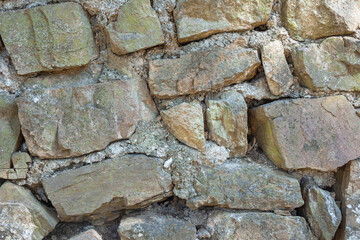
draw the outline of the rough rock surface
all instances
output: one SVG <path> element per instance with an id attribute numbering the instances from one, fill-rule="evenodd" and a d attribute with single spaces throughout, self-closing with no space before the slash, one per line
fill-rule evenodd
<path id="1" fill-rule="evenodd" d="M 325 39 L 320 45 L 315 43 L 304 45 L 294 50 L 292 54 L 292 58 L 294 63 L 296 74 L 299 76 L 300 84 L 315 91 L 360 91 L 360 58 L 359 53 L 360 41 L 354 38 L 346 37 L 333 37 Z"/>
<path id="2" fill-rule="evenodd" d="M 238 212 L 234 212 L 214 211 L 209 217 L 208 224 L 208 228 L 211 229 L 212 237 L 211 239 L 218 240 L 231 240 L 235 239 L 248 240 L 279 240 L 277 239 L 286 240 L 315 240 L 315 239 L 304 218 L 296 216 L 280 216 L 272 213 Z"/>
<path id="3" fill-rule="evenodd" d="M 63 221 L 79 221 L 88 220 L 100 222 L 104 220 L 109 220 L 114 219 L 119 216 L 119 210 L 124 209 L 140 208 L 149 205 L 150 203 L 162 200 L 171 194 L 172 185 L 171 176 L 162 169 L 163 163 L 161 159 L 148 157 L 144 155 L 126 155 L 126 156 L 103 161 L 96 164 L 81 167 L 76 169 L 64 171 L 52 177 L 46 178 L 42 182 L 47 195 L 56 209 L 60 219 Z"/>
<path id="4" fill-rule="evenodd" d="M 42 239 L 50 232 L 54 229 L 58 222 L 55 213 L 37 200 L 28 189 L 6 181 L 0 188 L 0 234 L 4 234 L 6 239 L 22 239 L 26 240 L 37 239 Z"/>
<path id="5" fill-rule="evenodd" d="M 146 213 L 144 214 L 140 214 L 133 216 L 127 216 L 121 219 L 121 221 L 118 230 L 121 239 L 126 240 L 146 240 L 150 239 L 163 240 L 192 240 L 196 239 L 196 227 L 191 222 L 168 215 L 162 214 L 151 215 Z"/>
<path id="6" fill-rule="evenodd" d="M 148 48 L 159 45 L 164 43 L 164 38 L 158 18 L 155 11 L 152 9 L 150 0 L 130 0 L 119 9 L 117 20 L 114 22 L 109 24 L 106 28 L 110 43 L 111 49 L 113 52 L 120 55 L 125 54 L 139 50 Z"/>
<path id="7" fill-rule="evenodd" d="M 293 77 L 290 70 L 285 57 L 284 52 L 284 48 L 280 40 L 275 40 L 263 46 L 261 51 L 262 61 L 264 69 L 266 75 L 266 79 L 270 90 L 272 94 L 276 95 L 280 95 L 286 91 L 293 83 Z"/>
<path id="8" fill-rule="evenodd" d="M 180 141 L 189 146 L 204 152 L 205 145 L 204 126 L 203 111 L 201 106 L 198 101 L 194 101 L 190 103 L 182 103 L 168 110 L 161 111 L 161 117 L 171 133 Z"/>
<path id="9" fill-rule="evenodd" d="M 13 179 L 11 180 L 20 179 L 25 179 L 28 171 L 28 163 L 31 163 L 31 158 L 28 153 L 24 152 L 17 152 L 13 154 L 11 158 L 12 168 L 6 168 L 0 169 L 0 178 L 7 179 Z"/>
<path id="10" fill-rule="evenodd" d="M 206 167 L 202 167 L 196 174 L 194 185 L 197 195 L 187 200 L 187 205 L 191 208 L 198 208 L 202 206 L 216 206 L 228 208 L 239 209 L 273 210 L 278 209 L 293 209 L 302 206 L 304 202 L 301 196 L 301 192 L 299 182 L 285 173 L 268 168 L 254 163 L 238 162 L 227 162 L 214 168 Z"/>
<path id="11" fill-rule="evenodd" d="M 155 116 L 157 110 L 153 108 L 153 103 L 149 94 L 143 95 L 141 83 L 133 79 L 121 80 L 114 82 L 77 87 L 54 89 L 40 89 L 27 93 L 17 100 L 19 111 L 19 116 L 22 127 L 22 131 L 29 149 L 32 154 L 41 158 L 61 158 L 77 156 L 99 150 L 104 149 L 109 143 L 113 141 L 130 137 L 136 128 L 137 122 L 141 120 L 149 120 Z"/>
<path id="12" fill-rule="evenodd" d="M 360 160 L 355 160 L 350 162 L 338 172 L 337 185 L 336 184 L 337 195 L 341 203 L 342 221 L 338 231 L 336 234 L 335 239 L 344 240 L 351 240 L 360 239 Z"/>
<path id="13" fill-rule="evenodd" d="M 207 108 L 206 111 L 206 117 L 211 140 L 222 146 L 229 148 L 232 156 L 240 157 L 246 155 L 248 143 L 247 140 L 248 127 L 247 110 L 247 106 L 241 94 L 233 90 L 219 94 L 216 96 L 212 97 L 206 101 Z"/>
<path id="14" fill-rule="evenodd" d="M 360 143 L 360 137 L 356 134 L 360 129 L 360 122 L 351 103 L 343 96 L 332 96 L 314 99 L 306 99 L 284 100 L 277 101 L 254 108 L 250 110 L 250 120 L 254 134 L 261 147 L 267 156 L 279 167 L 286 169 L 297 169 L 308 168 L 323 171 L 331 171 L 360 156 L 360 149 L 357 147 Z"/>
<path id="15" fill-rule="evenodd" d="M 19 145 L 20 137 L 20 125 L 18 117 L 18 110 L 15 101 L 15 96 L 8 94 L 5 92 L 0 92 L 0 169 L 6 169 L 10 168 L 11 158 L 12 153 L 14 152 Z"/>
<path id="16" fill-rule="evenodd" d="M 281 16 L 285 26 L 292 37 L 298 40 L 302 40 L 307 38 L 314 39 L 337 35 L 344 35 L 353 33 L 360 25 L 360 18 L 359 20 L 360 8 L 358 0 L 314 0 L 310 1 L 306 0 L 298 0 L 294 1 L 290 0 L 282 0 L 282 9 Z"/>
<path id="17" fill-rule="evenodd" d="M 102 238 L 96 230 L 92 229 L 91 229 L 87 231 L 86 231 L 75 236 L 69 239 L 72 240 L 102 240 Z"/>
<path id="18" fill-rule="evenodd" d="M 0 14 L 0 34 L 5 45 L 11 56 L 13 63 L 19 75 L 44 71 L 50 71 L 79 66 L 87 64 L 92 59 L 97 56 L 97 52 L 90 24 L 87 15 L 80 5 L 71 2 L 65 3 L 42 6 L 25 10 L 11 11 Z"/>
<path id="19" fill-rule="evenodd" d="M 265 24 L 269 19 L 273 3 L 273 0 L 252 0 L 244 1 L 238 0 L 228 1 L 206 0 L 208 1 L 196 0 L 181 0 L 177 2 L 174 12 L 174 17 L 176 25 L 179 43 L 184 43 L 205 38 L 213 34 L 231 31 L 241 31 L 250 30 L 258 26 Z"/>
<path id="20" fill-rule="evenodd" d="M 191 53 L 183 55 L 176 59 L 161 59 L 149 61 L 149 85 L 151 94 L 160 99 L 173 98 L 178 96 L 210 91 L 219 89 L 223 87 L 250 79 L 255 76 L 257 69 L 260 65 L 260 60 L 257 51 L 252 49 L 239 47 L 235 43 L 224 48 L 215 47 L 210 50 Z"/>
<path id="21" fill-rule="evenodd" d="M 322 189 L 318 187 L 310 180 L 306 180 L 302 187 L 302 192 L 305 203 L 302 210 L 303 214 L 314 234 L 318 239 L 332 240 L 341 222 L 341 212 L 335 201 L 329 192 Z"/>

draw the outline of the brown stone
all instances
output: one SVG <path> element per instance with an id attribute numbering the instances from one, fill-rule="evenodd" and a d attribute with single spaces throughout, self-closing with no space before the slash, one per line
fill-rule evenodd
<path id="1" fill-rule="evenodd" d="M 149 61 L 149 85 L 152 96 L 162 99 L 173 98 L 182 95 L 187 95 L 221 89 L 222 87 L 237 83 L 250 79 L 255 76 L 257 69 L 260 65 L 260 60 L 257 51 L 253 49 L 239 47 L 233 44 L 223 48 L 216 47 L 207 51 L 202 51 L 180 56 L 178 59 L 161 59 Z"/>
<path id="2" fill-rule="evenodd" d="M 360 156 L 360 136 L 357 134 L 360 129 L 360 122 L 351 103 L 347 101 L 345 97 L 341 95 L 314 99 L 303 99 L 283 100 L 277 101 L 254 108 L 250 110 L 250 121 L 253 133 L 266 155 L 278 166 L 285 169 L 301 169 L 306 168 L 324 171 L 331 171 Z"/>
<path id="3" fill-rule="evenodd" d="M 122 139 L 129 138 L 135 130 L 139 120 L 150 120 L 156 116 L 157 110 L 152 107 L 153 103 L 149 94 L 143 94 L 147 92 L 145 83 L 141 83 L 141 79 L 129 79 L 106 83 L 77 87 L 54 89 L 40 89 L 25 93 L 21 98 L 17 99 L 17 103 L 19 108 L 19 116 L 24 136 L 31 154 L 43 158 L 63 158 L 77 156 L 103 149 L 111 142 Z"/>

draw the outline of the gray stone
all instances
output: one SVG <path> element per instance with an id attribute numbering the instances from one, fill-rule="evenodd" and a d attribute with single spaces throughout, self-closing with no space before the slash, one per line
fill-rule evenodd
<path id="1" fill-rule="evenodd" d="M 90 229 L 71 238 L 69 239 L 72 240 L 102 240 L 102 238 L 96 230 L 92 229 Z"/>

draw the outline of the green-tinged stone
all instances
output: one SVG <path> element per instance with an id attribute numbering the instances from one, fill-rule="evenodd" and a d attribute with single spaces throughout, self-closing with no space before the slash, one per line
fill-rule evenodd
<path id="1" fill-rule="evenodd" d="M 164 43 L 164 37 L 159 20 L 155 11 L 151 6 L 150 0 L 130 0 L 120 8 L 116 22 L 111 23 L 105 28 L 110 42 L 111 50 L 117 54 L 124 54 L 156 46 Z"/>
<path id="2" fill-rule="evenodd" d="M 7 50 L 10 54 L 13 63 L 19 75 L 44 71 L 50 71 L 79 66 L 86 64 L 96 56 L 97 52 L 90 24 L 86 13 L 78 3 L 63 3 L 43 6 L 29 9 L 6 12 L 0 14 L 0 34 Z"/>
<path id="3" fill-rule="evenodd" d="M 163 163 L 162 159 L 148 157 L 144 155 L 127 155 L 125 156 L 103 161 L 99 163 L 64 171 L 52 177 L 47 178 L 42 181 L 46 194 L 56 209 L 59 216 L 62 221 L 77 221 L 90 220 L 95 221 L 111 220 L 118 217 L 121 209 L 131 209 L 145 207 L 153 202 L 160 201 L 171 195 L 172 185 L 171 176 L 162 169 Z"/>
<path id="4" fill-rule="evenodd" d="M 24 152 L 17 152 L 11 155 L 13 156 L 11 158 L 13 166 L 16 169 L 26 169 L 28 168 L 27 163 L 29 163 L 31 162 L 31 158 L 28 153 Z"/>
<path id="5" fill-rule="evenodd" d="M 31 191 L 25 188 L 9 182 L 5 182 L 0 188 L 0 232 L 6 236 L 8 234 L 14 238 L 10 239 L 17 239 L 40 240 L 44 238 L 49 233 L 54 229 L 58 222 L 55 212 L 41 203 L 32 195 Z"/>
<path id="6" fill-rule="evenodd" d="M 174 11 L 174 17 L 176 25 L 178 39 L 180 43 L 184 43 L 201 39 L 217 33 L 233 31 L 243 31 L 250 30 L 258 26 L 265 24 L 269 19 L 273 4 L 273 0 L 249 0 L 245 1 L 241 0 L 222 1 L 214 0 L 179 0 Z"/>
<path id="7" fill-rule="evenodd" d="M 206 102 L 207 107 L 206 112 L 207 122 L 210 135 L 210 139 L 214 141 L 219 145 L 229 148 L 232 156 L 240 157 L 245 155 L 247 151 L 247 136 L 248 130 L 247 107 L 246 103 L 241 94 L 233 90 L 231 91 L 225 92 L 209 98 Z"/>

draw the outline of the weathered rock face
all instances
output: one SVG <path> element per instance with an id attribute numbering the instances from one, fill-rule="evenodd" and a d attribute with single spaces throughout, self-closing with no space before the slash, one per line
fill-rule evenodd
<path id="1" fill-rule="evenodd" d="M 307 225 L 304 218 L 295 216 L 279 216 L 272 213 L 264 213 L 246 212 L 242 213 L 238 212 L 232 212 L 214 211 L 210 216 L 208 222 L 208 226 L 211 230 L 212 234 L 212 239 L 217 240 L 231 240 L 235 239 L 248 240 L 275 240 L 279 239 L 284 240 L 304 240 L 302 239 L 312 240 L 316 239 Z"/>
<path id="2" fill-rule="evenodd" d="M 0 93 L 0 169 L 6 169 L 10 168 L 11 158 L 12 153 L 15 151 L 19 144 L 20 138 L 20 125 L 18 117 L 18 110 L 15 101 L 15 96 L 5 93 Z"/>
<path id="3" fill-rule="evenodd" d="M 17 152 L 11 155 L 12 168 L 6 168 L 0 169 L 0 178 L 7 179 L 25 179 L 28 169 L 28 163 L 32 162 L 31 161 L 31 158 L 28 153 L 24 152 Z"/>
<path id="4" fill-rule="evenodd" d="M 212 90 L 216 90 L 229 85 L 250 79 L 255 76 L 257 69 L 260 65 L 260 60 L 257 51 L 252 49 L 239 47 L 233 44 L 223 48 L 214 48 L 208 51 L 202 51 L 180 56 L 178 59 L 161 59 L 149 61 L 149 85 L 151 93 L 156 97 L 161 99 L 172 98 L 182 95 L 194 94 L 200 92 L 206 92 Z"/>
<path id="5" fill-rule="evenodd" d="M 69 239 L 72 240 L 102 240 L 102 237 L 98 234 L 96 230 L 92 229 L 89 230 L 84 232 L 78 235 L 71 238 Z"/>
<path id="6" fill-rule="evenodd" d="M 313 43 L 300 47 L 293 51 L 292 56 L 296 73 L 299 76 L 300 84 L 316 91 L 360 91 L 360 60 L 359 53 L 360 41 L 356 39 L 348 37 L 333 37 L 325 39 L 320 45 Z"/>
<path id="7" fill-rule="evenodd" d="M 5 232 L 5 239 L 21 239 L 38 240 L 42 239 L 50 232 L 54 229 L 58 222 L 55 213 L 37 200 L 28 189 L 6 181 L 0 188 L 0 232 Z"/>
<path id="8" fill-rule="evenodd" d="M 44 179 L 42 183 L 48 197 L 56 209 L 60 219 L 63 221 L 80 221 L 84 220 L 101 221 L 114 219 L 119 216 L 119 210 L 126 209 L 140 208 L 149 205 L 150 203 L 162 200 L 171 194 L 172 183 L 170 174 L 163 171 L 162 167 L 163 163 L 161 159 L 148 157 L 144 155 L 126 155 L 126 156 L 103 161 L 99 163 L 61 172 L 57 175 Z"/>
<path id="9" fill-rule="evenodd" d="M 276 95 L 280 95 L 286 91 L 293 83 L 293 77 L 290 70 L 285 57 L 284 52 L 284 48 L 280 40 L 275 40 L 263 46 L 261 51 L 262 59 L 263 64 L 267 82 L 270 90 L 272 94 Z"/>
<path id="10" fill-rule="evenodd" d="M 278 166 L 285 169 L 297 169 L 308 168 L 323 171 L 331 171 L 360 156 L 360 149 L 357 147 L 360 143 L 360 138 L 357 133 L 360 131 L 360 122 L 351 103 L 347 101 L 345 97 L 341 96 L 332 96 L 315 99 L 301 99 L 276 101 L 250 110 L 250 120 L 254 135 L 267 156 Z"/>
<path id="11" fill-rule="evenodd" d="M 360 20 L 358 17 L 360 13 L 360 8 L 357 0 L 312 0 L 314 1 L 300 0 L 295 1 L 289 0 L 283 0 L 281 18 L 290 34 L 294 38 L 298 40 L 302 40 L 307 38 L 316 39 L 329 36 L 340 35 L 344 35 L 352 33 L 360 26 Z"/>
<path id="12" fill-rule="evenodd" d="M 161 111 L 161 116 L 166 125 L 171 133 L 180 141 L 189 146 L 204 152 L 205 148 L 204 123 L 202 107 L 198 101 L 194 101 L 190 103 L 182 103 L 168 110 Z"/>
<path id="13" fill-rule="evenodd" d="M 139 88 L 141 84 L 132 79 L 127 80 L 121 80 L 114 82 L 77 87 L 54 89 L 40 89 L 27 93 L 17 100 L 19 111 L 19 116 L 23 133 L 29 149 L 32 154 L 44 158 L 63 158 L 77 156 L 99 150 L 104 149 L 109 143 L 113 141 L 130 137 L 135 130 L 137 122 L 141 120 L 148 120 L 154 117 L 156 113 L 152 107 L 153 103 L 149 95 L 143 95 Z"/>
<path id="14" fill-rule="evenodd" d="M 197 208 L 203 206 L 216 206 L 237 209 L 254 209 L 263 210 L 286 209 L 293 209 L 302 206 L 304 202 L 301 196 L 300 186 L 297 180 L 284 173 L 254 163 L 236 162 L 228 162 L 214 168 L 203 167 L 196 174 L 194 185 L 197 195 L 187 200 L 187 205 L 191 208 Z"/>
<path id="15" fill-rule="evenodd" d="M 337 196 L 341 202 L 342 221 L 338 231 L 336 234 L 335 239 L 344 240 L 351 240 L 360 238 L 360 177 L 360 160 L 355 160 L 350 162 L 343 168 L 338 172 L 337 184 L 336 189 Z"/>
<path id="16" fill-rule="evenodd" d="M 206 101 L 207 108 L 206 111 L 207 122 L 210 134 L 210 139 L 214 141 L 219 145 L 229 148 L 232 156 L 240 157 L 246 154 L 248 142 L 247 141 L 248 126 L 247 119 L 247 106 L 241 94 L 235 91 L 227 91 Z"/>
<path id="17" fill-rule="evenodd" d="M 84 65 L 94 58 L 97 54 L 90 24 L 86 14 L 79 4 L 73 3 L 62 3 L 58 4 L 49 5 L 23 10 L 7 12 L 0 14 L 0 34 L 5 45 L 11 56 L 13 63 L 19 75 L 44 71 L 49 71 Z"/>
<path id="18" fill-rule="evenodd" d="M 155 12 L 152 8 L 149 0 L 129 0 L 119 11 L 116 22 L 110 23 L 106 28 L 107 33 L 112 51 L 117 54 L 125 54 L 139 50 L 159 45 L 164 43 L 164 38 L 159 21 Z"/>
<path id="19" fill-rule="evenodd" d="M 196 239 L 196 228 L 193 224 L 188 221 L 176 218 L 170 215 L 151 215 L 142 214 L 135 216 L 129 216 L 122 218 L 118 230 L 118 232 L 121 238 L 125 240 L 146 240 L 150 239 L 163 240 L 192 240 Z"/>
<path id="20" fill-rule="evenodd" d="M 179 43 L 184 43 L 205 38 L 211 35 L 218 33 L 232 31 L 241 31 L 250 30 L 258 26 L 265 24 L 269 18 L 273 4 L 273 0 L 255 0 L 243 1 L 239 0 L 229 1 L 224 1 L 208 0 L 204 1 L 200 0 L 179 0 L 174 11 L 174 15 L 178 36 Z"/>
<path id="21" fill-rule="evenodd" d="M 302 210 L 303 214 L 310 226 L 315 236 L 319 239 L 332 240 L 340 224 L 341 220 L 341 212 L 336 203 L 328 191 L 326 191 L 318 187 L 311 181 L 306 181 L 302 187 L 302 192 L 305 203 Z"/>

